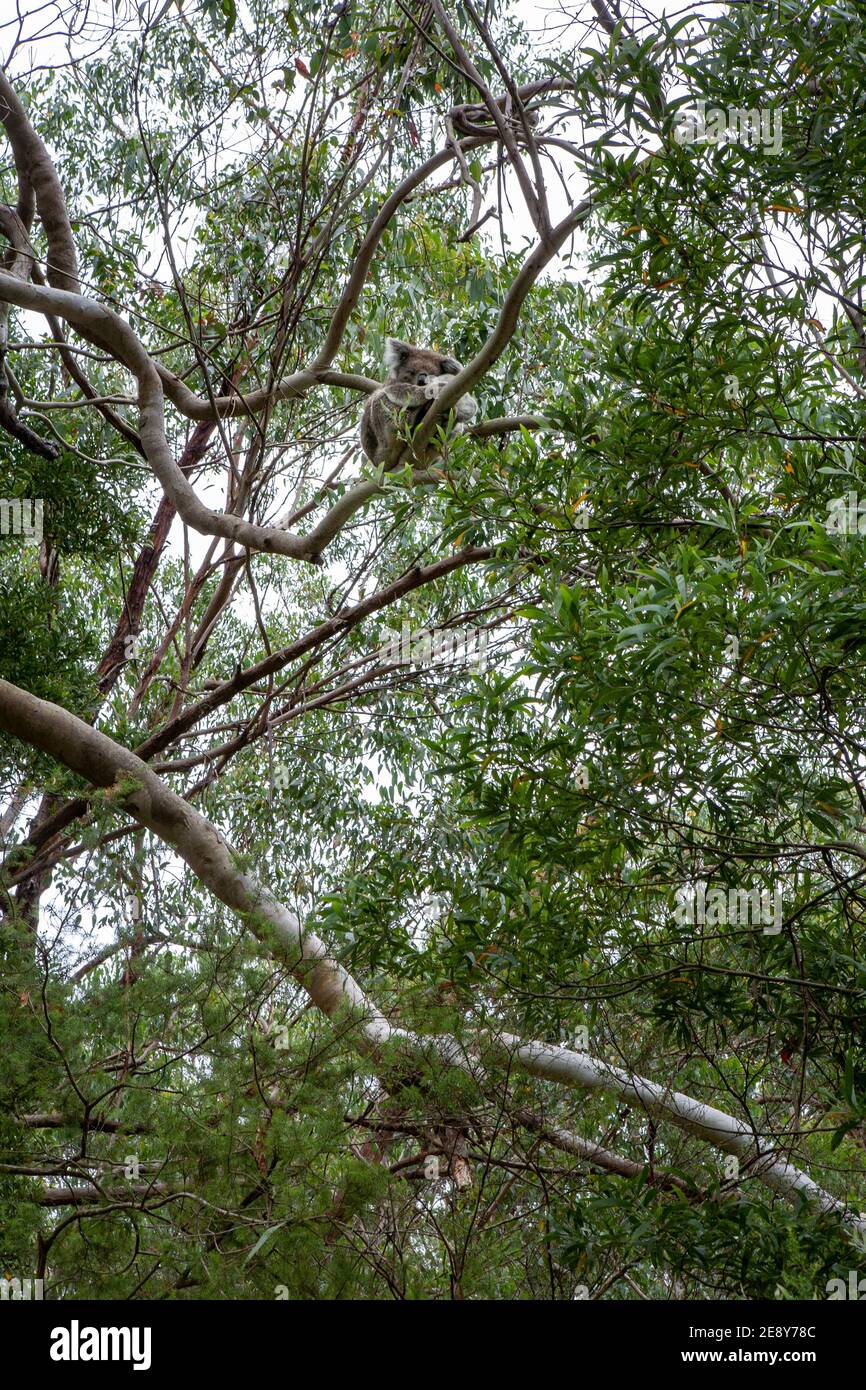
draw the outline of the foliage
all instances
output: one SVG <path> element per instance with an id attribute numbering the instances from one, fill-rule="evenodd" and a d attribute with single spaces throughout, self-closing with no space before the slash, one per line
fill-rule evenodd
<path id="1" fill-rule="evenodd" d="M 134 651 L 101 704 L 94 671 L 120 617 L 162 495 L 133 445 L 93 410 L 48 411 L 66 450 L 51 466 L 2 441 L 8 496 L 45 496 L 56 571 L 22 542 L 0 539 L 0 674 L 136 748 L 222 683 L 287 649 L 295 653 L 159 747 L 153 767 L 217 826 L 280 900 L 319 933 L 392 1021 L 430 1041 L 429 1055 L 360 1052 L 351 1018 L 315 1015 L 300 987 L 164 843 L 98 796 L 45 860 L 39 933 L 19 877 L 40 795 L 68 789 L 67 774 L 8 736 L 0 745 L 5 801 L 21 800 L 8 832 L 0 1030 L 11 1039 L 1 1070 L 0 1266 L 30 1271 L 40 1234 L 51 1294 L 116 1298 L 572 1298 L 584 1288 L 608 1298 L 819 1298 L 859 1257 L 839 1217 L 781 1199 L 700 1140 L 606 1093 L 565 1091 L 519 1073 L 486 1043 L 495 1029 L 556 1044 L 586 1029 L 590 1053 L 738 1116 L 855 1211 L 866 1205 L 866 1025 L 862 664 L 866 544 L 856 509 L 864 462 L 864 16 L 847 5 L 801 7 L 786 1 L 587 37 L 576 22 L 549 48 L 530 46 L 510 4 L 489 6 L 498 49 L 518 83 L 580 76 L 564 99 L 593 213 L 579 274 L 565 255 L 535 285 L 505 351 L 476 387 L 483 419 L 532 413 L 544 424 L 450 441 L 432 478 L 397 468 L 314 566 L 234 548 L 175 525 L 144 605 Z M 168 22 L 128 21 L 99 52 L 33 81 L 26 102 L 64 181 L 86 291 L 116 306 L 155 356 L 202 395 L 265 387 L 313 359 L 375 214 L 398 182 L 441 146 L 444 113 L 479 96 L 451 60 L 441 26 L 419 33 L 402 4 L 292 5 L 188 0 Z M 470 169 L 505 222 L 465 239 L 469 195 L 452 171 L 405 203 L 385 232 L 334 366 L 375 378 L 388 333 L 472 358 L 486 342 L 526 251 L 485 148 Z M 235 504 L 260 525 L 346 496 L 358 481 L 356 392 L 336 383 L 222 421 L 190 476 L 211 507 Z M 677 117 L 698 101 L 778 114 L 779 142 L 697 144 L 677 139 Z M 694 886 L 781 895 L 780 931 L 742 920 L 678 921 L 676 893 Z M 449 627 L 487 642 L 484 662 L 389 663 L 377 656 L 387 635 Z M 413 571 L 472 546 L 488 552 L 295 650 L 310 633 Z M 640 1165 L 628 1179 L 558 1151 L 519 1119 L 527 1109 Z M 59 1180 L 102 1183 L 102 1201 L 77 1211 L 35 1205 L 37 1163 Z M 14 357 L 26 399 L 74 394 L 47 352 Z M 129 377 L 115 361 L 86 360 L 91 382 L 133 426 Z M 501 75 L 462 6 L 450 6 L 483 79 L 500 91 Z M 450 1034 L 484 1062 L 480 1079 L 443 1065 L 434 1041 Z M 172 407 L 166 431 L 179 458 L 194 426 Z M 438 1183 L 422 1176 L 430 1152 L 451 1165 Z M 116 1202 L 132 1157 L 139 1195 Z M 456 1181 L 458 1149 L 472 1181 Z"/>

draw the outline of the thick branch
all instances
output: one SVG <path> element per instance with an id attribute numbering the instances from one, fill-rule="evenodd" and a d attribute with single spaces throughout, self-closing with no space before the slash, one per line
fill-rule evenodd
<path id="1" fill-rule="evenodd" d="M 132 1184 L 106 1189 L 90 1184 L 49 1188 L 31 1199 L 39 1206 L 48 1207 L 90 1205 L 107 1202 L 138 1206 L 149 1198 L 170 1195 L 173 1190 L 168 1183 L 152 1183 L 150 1184 Z"/>
<path id="2" fill-rule="evenodd" d="M 52 161 L 43 142 L 34 129 L 4 72 L 0 68 L 0 120 L 5 128 L 12 148 L 17 170 L 26 190 L 22 220 L 28 225 L 29 192 L 35 197 L 36 208 L 47 238 L 49 251 L 47 269 L 49 283 L 56 288 L 77 292 L 79 287 L 76 251 L 67 213 L 64 193 Z"/>
<path id="3" fill-rule="evenodd" d="M 799 1195 L 816 1202 L 825 1211 L 843 1210 L 844 1205 L 821 1189 L 806 1175 L 775 1154 L 775 1149 L 742 1121 L 680 1093 L 581 1053 L 536 1042 L 525 1043 L 516 1037 L 502 1034 L 494 1041 L 508 1053 L 511 1060 L 536 1076 L 585 1090 L 612 1092 L 651 1115 L 668 1120 L 684 1131 L 727 1153 L 735 1155 L 749 1163 L 751 1172 L 774 1191 L 788 1198 Z M 856 1224 L 866 1232 L 866 1216 L 852 1217 Z"/>
<path id="4" fill-rule="evenodd" d="M 203 535 L 217 535 L 258 551 L 281 554 L 297 559 L 310 559 L 309 546 L 305 539 L 279 528 L 258 526 L 234 515 L 213 511 L 203 504 L 178 466 L 168 445 L 165 429 L 163 388 L 159 371 L 130 326 L 110 309 L 84 296 L 41 286 L 27 285 L 6 274 L 0 274 L 0 298 L 38 312 L 58 311 L 91 341 L 105 348 L 135 375 L 137 381 L 141 440 L 145 455 L 169 500 L 186 524 Z"/>

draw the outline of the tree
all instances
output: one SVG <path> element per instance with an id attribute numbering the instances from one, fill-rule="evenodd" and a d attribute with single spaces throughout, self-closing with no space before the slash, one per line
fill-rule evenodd
<path id="1" fill-rule="evenodd" d="M 85 9 L 64 60 L 29 61 L 31 32 L 17 29 L 0 83 L 5 138 L 0 405 L 7 497 L 0 500 L 0 768 L 5 794 L 2 894 L 2 1263 L 45 1280 L 49 1296 L 385 1298 L 818 1297 L 849 1269 L 866 1231 L 862 886 L 866 849 L 859 650 L 866 594 L 858 478 L 863 470 L 862 18 L 835 7 L 731 5 L 719 16 L 625 21 L 600 0 L 533 45 L 512 4 L 337 5 L 187 2 L 137 7 L 106 36 Z M 466 366 L 381 469 L 359 458 L 356 425 L 389 332 L 454 353 Z M 448 408 L 468 389 L 483 402 L 478 423 L 449 435 Z"/>

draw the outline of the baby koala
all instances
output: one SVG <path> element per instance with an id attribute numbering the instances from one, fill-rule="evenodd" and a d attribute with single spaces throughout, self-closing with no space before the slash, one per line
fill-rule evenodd
<path id="1" fill-rule="evenodd" d="M 368 397 L 361 421 L 361 444 L 368 458 L 377 465 L 387 459 L 394 444 L 408 425 L 411 430 L 415 428 L 431 402 L 461 369 L 461 364 L 455 359 L 432 350 L 413 346 L 393 338 L 387 338 L 383 358 L 388 374 L 385 383 Z M 466 394 L 458 399 L 452 407 L 458 433 L 476 415 L 477 405 L 472 395 Z M 426 462 L 436 455 L 432 449 L 425 457 Z"/>

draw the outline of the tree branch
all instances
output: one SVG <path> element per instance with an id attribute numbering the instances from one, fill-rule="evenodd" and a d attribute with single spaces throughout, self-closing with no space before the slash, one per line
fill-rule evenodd
<path id="1" fill-rule="evenodd" d="M 109 789 L 115 801 L 180 855 L 203 884 L 228 906 L 299 982 L 322 1013 L 352 1022 L 357 1047 L 376 1058 L 387 1041 L 398 1042 L 411 1055 L 432 1056 L 473 1076 L 479 1075 L 478 1059 L 452 1036 L 419 1036 L 394 1027 L 341 964 L 330 956 L 325 943 L 248 870 L 216 828 L 166 785 L 141 758 L 59 706 L 44 701 L 0 679 L 0 729 L 45 752 L 95 786 Z M 583 1054 L 500 1032 L 480 1038 L 534 1077 L 590 1091 L 608 1091 L 719 1149 L 751 1162 L 753 1175 L 787 1199 L 804 1197 L 866 1231 L 866 1216 L 858 1216 L 781 1157 L 745 1123 L 687 1096 Z"/>

